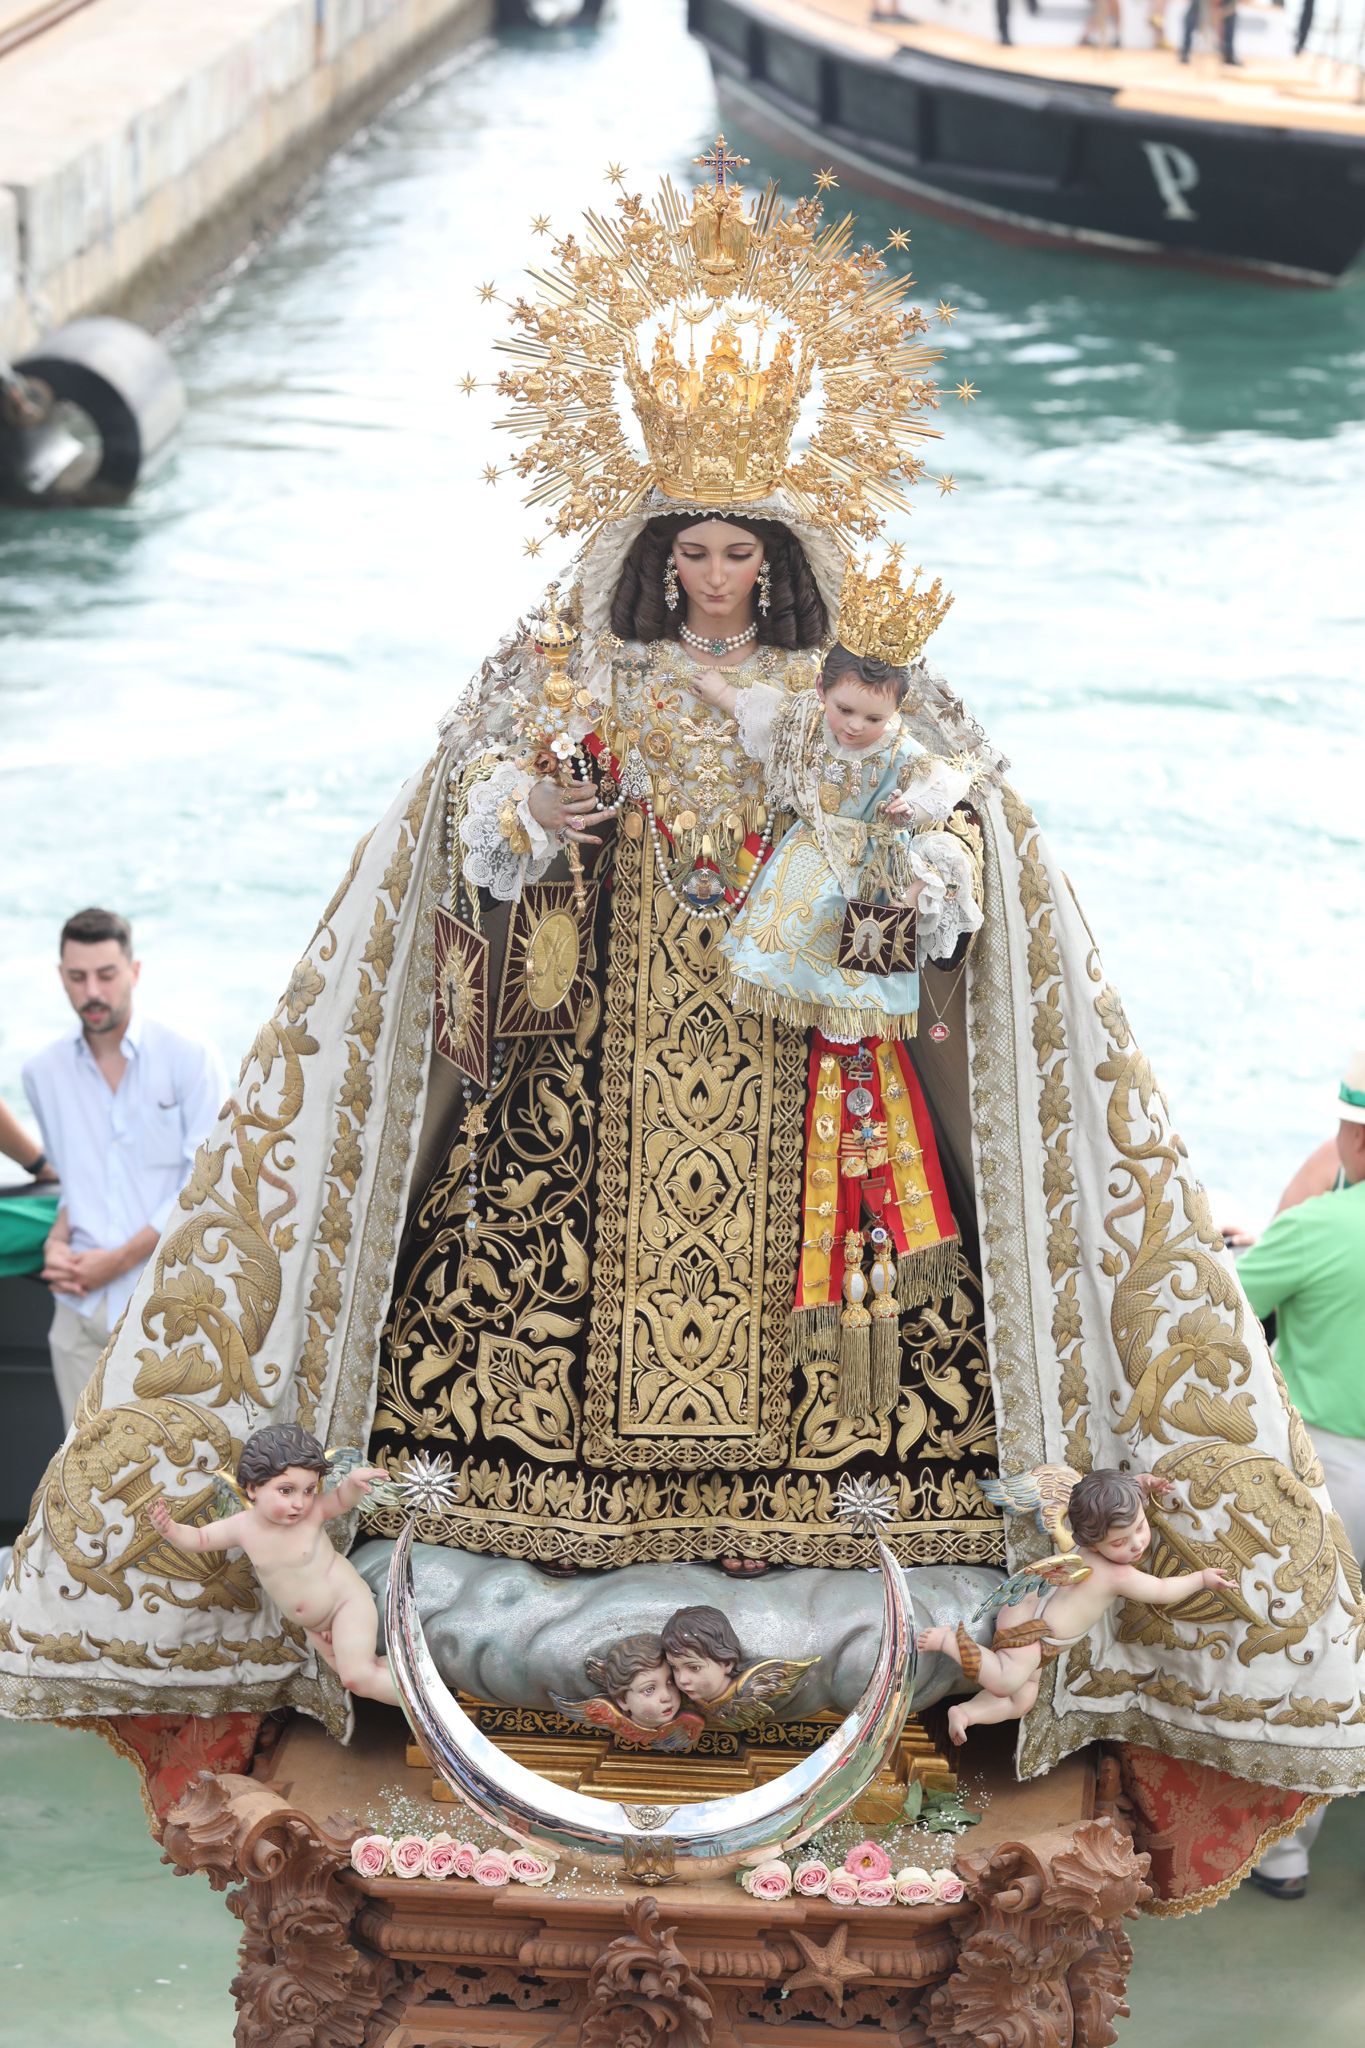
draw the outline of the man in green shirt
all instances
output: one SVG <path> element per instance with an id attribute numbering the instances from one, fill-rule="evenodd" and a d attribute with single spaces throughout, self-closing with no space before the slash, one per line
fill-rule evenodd
<path id="1" fill-rule="evenodd" d="M 1316 1195 L 1279 1212 L 1258 1242 L 1238 1260 L 1238 1276 L 1254 1311 L 1262 1319 L 1274 1311 L 1277 1321 L 1276 1355 L 1291 1397 L 1304 1419 L 1324 1470 L 1328 1491 L 1357 1558 L 1365 1560 L 1365 1053 L 1353 1054 L 1340 1092 L 1337 1149 L 1345 1184 L 1339 1190 Z M 1302 1898 L 1306 1890 L 1308 1851 L 1322 1817 L 1318 1813 L 1293 1836 L 1271 1848 L 1251 1877 L 1262 1890 L 1282 1899 Z"/>

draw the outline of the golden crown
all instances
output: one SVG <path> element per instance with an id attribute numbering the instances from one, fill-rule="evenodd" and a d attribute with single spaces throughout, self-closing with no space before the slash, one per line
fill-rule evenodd
<path id="1" fill-rule="evenodd" d="M 911 278 L 887 272 L 884 249 L 854 247 L 852 215 L 825 226 L 818 195 L 784 208 L 771 181 L 751 206 L 729 175 L 746 161 L 727 152 L 723 137 L 701 163 L 715 176 L 692 192 L 690 207 L 666 178 L 652 207 L 622 189 L 612 217 L 586 213 L 586 236 L 551 238 L 557 267 L 529 272 L 539 296 L 508 301 L 516 336 L 495 345 L 516 364 L 498 375 L 495 388 L 513 407 L 497 424 L 527 444 L 507 467 L 531 485 L 526 502 L 546 508 L 552 528 L 565 535 L 624 517 L 655 488 L 683 503 L 737 507 L 785 490 L 805 515 L 845 538 L 876 535 L 885 514 L 907 510 L 904 490 L 924 473 L 917 447 L 942 433 L 928 418 L 940 401 L 929 373 L 940 354 L 922 341 L 929 322 L 905 297 Z M 815 391 L 819 410 L 808 448 L 793 462 L 790 449 L 803 402 Z M 627 437 L 621 416 L 622 382 L 639 425 L 643 456 Z M 909 238 L 897 229 L 886 246 L 904 250 Z M 815 180 L 822 193 L 838 182 L 826 171 Z M 506 472 L 490 464 L 483 473 L 490 483 Z M 479 288 L 486 303 L 498 298 L 492 284 Z M 532 226 L 550 235 L 549 221 L 540 216 Z"/>
<path id="2" fill-rule="evenodd" d="M 861 570 L 850 561 L 842 587 L 837 628 L 838 640 L 851 653 L 901 667 L 915 660 L 954 602 L 951 593 L 944 592 L 940 578 L 921 591 L 917 586 L 922 570 L 913 570 L 908 587 L 903 587 L 900 575 L 902 549 L 892 546 L 878 575 L 872 575 L 866 560 Z"/>

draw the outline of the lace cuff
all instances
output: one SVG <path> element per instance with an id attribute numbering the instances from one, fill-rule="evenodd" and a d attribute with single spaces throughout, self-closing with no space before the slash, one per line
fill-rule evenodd
<path id="1" fill-rule="evenodd" d="M 526 883 L 539 880 L 561 849 L 562 835 L 541 826 L 530 813 L 528 798 L 536 778 L 514 762 L 504 761 L 470 788 L 459 836 L 466 850 L 462 867 L 467 885 L 487 889 L 496 900 L 509 902 L 518 899 Z"/>
<path id="2" fill-rule="evenodd" d="M 971 786 L 972 772 L 941 758 L 932 758 L 925 773 L 916 775 L 901 794 L 894 820 L 915 830 L 942 824 L 966 796 Z"/>
<path id="3" fill-rule="evenodd" d="M 929 831 L 916 834 L 908 854 L 911 871 L 924 885 L 917 906 L 917 946 L 921 961 L 950 958 L 963 933 L 974 933 L 983 925 L 983 914 L 972 893 L 974 880 L 971 859 L 960 841 L 950 833 Z"/>
<path id="4" fill-rule="evenodd" d="M 777 717 L 787 697 L 785 692 L 769 684 L 754 682 L 748 689 L 738 689 L 734 713 L 741 745 L 747 757 L 764 764 L 769 760 Z"/>

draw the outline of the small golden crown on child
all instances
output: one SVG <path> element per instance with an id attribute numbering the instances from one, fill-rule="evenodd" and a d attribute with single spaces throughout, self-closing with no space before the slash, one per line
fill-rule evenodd
<path id="1" fill-rule="evenodd" d="M 851 653 L 901 667 L 915 660 L 950 608 L 953 594 L 944 592 L 940 578 L 923 590 L 916 588 L 921 569 L 913 570 L 907 588 L 901 585 L 902 550 L 898 545 L 890 547 L 880 573 L 873 575 L 868 557 L 859 568 L 851 559 L 844 576 L 838 619 L 838 640 Z"/>

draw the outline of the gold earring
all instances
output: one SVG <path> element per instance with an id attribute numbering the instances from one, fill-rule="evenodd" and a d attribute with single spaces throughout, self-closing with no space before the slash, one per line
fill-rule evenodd
<path id="1" fill-rule="evenodd" d="M 758 591 L 758 610 L 765 616 L 770 609 L 771 585 L 771 575 L 769 563 L 766 559 L 761 564 L 757 579 Z"/>
<path id="2" fill-rule="evenodd" d="M 679 587 L 675 561 L 671 554 L 667 559 L 664 571 L 663 582 L 665 602 L 669 611 L 676 611 L 679 600 Z"/>

